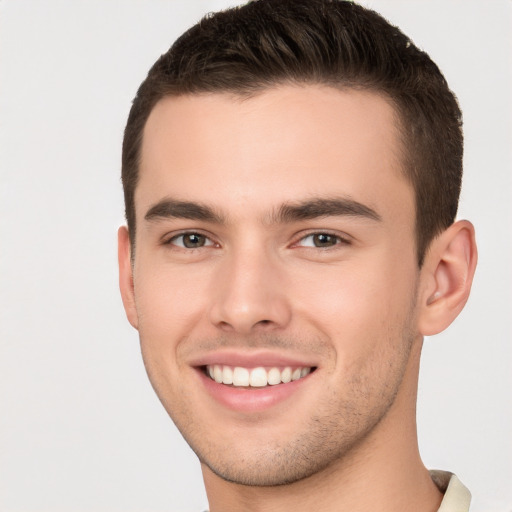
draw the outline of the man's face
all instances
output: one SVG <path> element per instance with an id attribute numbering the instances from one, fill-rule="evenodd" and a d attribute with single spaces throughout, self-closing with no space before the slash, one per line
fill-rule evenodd
<path id="1" fill-rule="evenodd" d="M 411 368 L 416 365 L 416 295 L 419 277 L 414 241 L 414 204 L 412 188 L 400 172 L 400 149 L 393 109 L 382 97 L 368 92 L 341 91 L 319 86 L 272 88 L 246 100 L 227 94 L 195 95 L 164 99 L 154 108 L 145 127 L 139 182 L 135 193 L 137 229 L 133 275 L 135 308 L 127 314 L 139 331 L 144 361 L 152 383 L 165 408 L 206 467 L 228 480 L 255 485 L 281 484 L 304 478 L 346 457 L 383 428 L 385 417 L 410 418 L 414 414 L 411 396 L 414 385 Z"/>

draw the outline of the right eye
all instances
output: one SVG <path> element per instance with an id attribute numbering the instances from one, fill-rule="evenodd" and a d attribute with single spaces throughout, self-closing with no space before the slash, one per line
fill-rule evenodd
<path id="1" fill-rule="evenodd" d="M 204 235 L 199 233 L 191 232 L 186 233 L 182 233 L 173 237 L 165 243 L 186 249 L 194 249 L 211 246 L 215 246 L 214 242 Z"/>

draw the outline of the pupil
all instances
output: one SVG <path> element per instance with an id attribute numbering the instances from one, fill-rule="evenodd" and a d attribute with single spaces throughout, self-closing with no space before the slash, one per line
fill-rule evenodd
<path id="1" fill-rule="evenodd" d="M 204 245 L 204 238 L 202 235 L 194 234 L 184 235 L 183 242 L 186 248 L 195 248 L 200 247 Z"/>

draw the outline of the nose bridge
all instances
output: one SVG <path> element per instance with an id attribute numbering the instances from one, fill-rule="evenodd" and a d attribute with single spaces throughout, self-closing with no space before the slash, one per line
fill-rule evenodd
<path id="1" fill-rule="evenodd" d="M 243 333 L 248 333 L 255 329 L 267 329 L 283 327 L 289 322 L 291 314 L 285 291 L 282 286 L 282 276 L 278 268 L 279 264 L 278 260 L 273 253 L 263 246 L 256 243 L 252 240 L 231 249 L 217 269 L 217 274 L 214 280 L 213 300 L 211 306 L 211 321 L 218 327 Z"/>

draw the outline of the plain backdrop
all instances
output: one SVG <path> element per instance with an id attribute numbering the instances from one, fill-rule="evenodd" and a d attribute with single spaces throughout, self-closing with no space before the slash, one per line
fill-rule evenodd
<path id="1" fill-rule="evenodd" d="M 141 362 L 137 334 L 125 320 L 117 285 L 116 230 L 123 222 L 122 192 L 119 178 L 122 135 L 131 100 L 150 66 L 178 35 L 207 12 L 235 3 L 226 1 L 0 0 L 0 511 L 5 512 L 96 512 L 169 511 L 198 512 L 207 505 L 198 462 L 167 416 L 150 387 Z M 512 129 L 512 0 L 447 0 L 410 1 L 376 0 L 367 3 L 400 27 L 440 65 L 464 110 L 466 144 L 465 171 L 460 216 L 475 222 L 480 251 L 480 261 L 470 302 L 455 323 L 444 333 L 426 341 L 420 380 L 418 419 L 421 451 L 427 467 L 453 470 L 474 493 L 474 512 L 512 512 L 512 302 L 511 298 L 512 226 Z"/>

